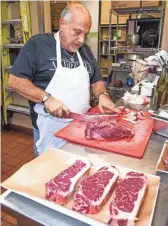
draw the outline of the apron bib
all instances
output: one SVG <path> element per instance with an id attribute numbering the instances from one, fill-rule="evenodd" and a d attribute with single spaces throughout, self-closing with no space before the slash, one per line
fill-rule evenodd
<path id="1" fill-rule="evenodd" d="M 53 77 L 47 87 L 45 91 L 51 94 L 55 98 L 61 100 L 72 112 L 81 113 L 86 113 L 90 108 L 90 82 L 89 75 L 84 65 L 81 56 L 77 50 L 77 55 L 80 63 L 79 67 L 72 69 L 66 68 L 62 66 L 61 61 L 61 49 L 59 36 L 59 32 L 57 32 L 56 37 L 57 41 L 56 42 L 57 66 L 56 70 Z M 44 112 L 44 108 L 42 104 L 36 104 L 34 108 L 35 112 L 38 113 L 37 124 L 39 131 L 40 135 L 40 139 L 37 141 L 36 145 L 38 154 L 40 154 L 44 151 L 48 149 L 49 147 L 58 148 L 62 147 L 66 142 L 66 141 L 60 138 L 55 137 L 54 134 L 69 124 L 73 120 L 65 119 L 61 119 L 50 115 Z"/>

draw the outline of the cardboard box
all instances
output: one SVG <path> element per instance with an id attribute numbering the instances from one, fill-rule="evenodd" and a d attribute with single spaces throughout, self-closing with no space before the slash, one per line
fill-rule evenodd
<path id="1" fill-rule="evenodd" d="M 134 7 L 132 8 L 136 7 L 140 7 L 140 1 L 112 1 L 111 6 L 113 8 L 131 8 Z"/>
<path id="2" fill-rule="evenodd" d="M 155 6 L 159 6 L 161 2 L 159 0 L 157 1 L 142 1 L 142 7 Z"/>
<path id="3" fill-rule="evenodd" d="M 100 59 L 100 63 L 101 67 L 108 67 L 108 58 L 105 58 L 101 57 Z M 109 64 L 111 67 L 112 63 L 112 59 L 110 59 Z"/>
<path id="4" fill-rule="evenodd" d="M 62 10 L 67 6 L 67 2 L 66 1 L 64 2 L 57 2 L 51 3 L 51 20 L 52 30 L 54 29 L 58 29 L 59 27 L 59 21 Z"/>
<path id="5" fill-rule="evenodd" d="M 109 24 L 109 11 L 112 7 L 112 4 L 114 3 L 114 4 L 118 2 L 116 2 L 111 3 L 110 1 L 102 1 L 101 6 L 101 24 Z M 128 16 L 126 15 L 120 15 L 119 20 L 119 24 L 125 24 L 127 19 L 128 19 Z M 116 24 L 117 22 L 117 18 L 116 16 L 112 14 L 112 24 Z M 131 3 L 134 5 L 134 2 Z"/>

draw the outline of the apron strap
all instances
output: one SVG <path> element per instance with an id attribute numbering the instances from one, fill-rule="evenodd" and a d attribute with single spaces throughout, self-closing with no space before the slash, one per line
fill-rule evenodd
<path id="1" fill-rule="evenodd" d="M 80 54 L 78 50 L 77 53 L 77 55 L 79 60 L 80 66 L 83 66 L 84 68 L 84 64 Z"/>
<path id="2" fill-rule="evenodd" d="M 57 39 L 56 43 L 56 47 L 57 59 L 57 67 L 62 67 L 61 60 L 61 48 L 60 44 L 59 31 L 56 33 L 56 39 Z M 79 60 L 80 66 L 83 66 L 84 68 L 84 64 L 80 54 L 78 50 L 77 53 L 76 51 Z"/>
<path id="3" fill-rule="evenodd" d="M 61 48 L 60 44 L 59 31 L 56 33 L 56 40 L 57 38 L 56 43 L 56 48 L 57 62 L 57 67 L 62 67 L 61 60 Z"/>

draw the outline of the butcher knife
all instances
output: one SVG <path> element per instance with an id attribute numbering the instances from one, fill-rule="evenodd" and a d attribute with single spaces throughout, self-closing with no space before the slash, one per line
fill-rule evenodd
<path id="1" fill-rule="evenodd" d="M 76 120 L 81 121 L 87 121 L 85 122 L 97 120 L 102 119 L 100 118 L 106 119 L 106 118 L 110 120 L 111 119 L 113 119 L 117 117 L 118 115 L 117 113 L 105 114 L 82 114 L 71 112 L 70 113 L 68 116 L 64 116 L 62 117 Z"/>
<path id="2" fill-rule="evenodd" d="M 94 114 L 81 114 L 73 112 L 69 112 L 71 113 L 68 115 L 65 114 L 67 113 L 63 110 L 62 114 L 62 118 L 71 119 L 77 120 L 79 121 L 83 121 L 87 122 L 102 119 L 100 118 L 107 119 L 113 119 L 119 116 L 118 115 L 118 114 L 114 112 L 106 114 L 98 114 L 100 113 L 96 114 L 98 113 Z M 47 110 L 44 106 L 44 110 L 47 114 L 48 112 Z M 56 117 L 58 117 L 57 115 Z"/>

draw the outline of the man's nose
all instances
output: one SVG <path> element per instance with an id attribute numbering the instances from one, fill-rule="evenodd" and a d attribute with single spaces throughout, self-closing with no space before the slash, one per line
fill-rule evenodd
<path id="1" fill-rule="evenodd" d="M 84 34 L 80 34 L 78 40 L 81 44 L 83 44 L 85 39 L 85 35 Z"/>

